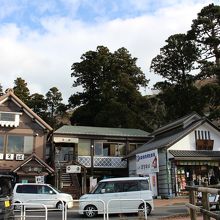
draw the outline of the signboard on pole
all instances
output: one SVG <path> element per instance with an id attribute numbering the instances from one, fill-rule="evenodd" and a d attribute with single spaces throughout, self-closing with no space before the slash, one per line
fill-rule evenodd
<path id="1" fill-rule="evenodd" d="M 156 150 L 148 151 L 143 153 L 137 154 L 136 155 L 136 168 L 137 174 L 142 175 L 146 175 L 154 173 L 159 172 L 159 166 L 158 153 L 157 148 Z"/>
<path id="2" fill-rule="evenodd" d="M 39 184 L 44 184 L 44 176 L 35 176 L 35 182 Z"/>
<path id="3" fill-rule="evenodd" d="M 81 166 L 75 165 L 68 165 L 70 166 L 66 166 L 66 173 L 81 173 Z"/>

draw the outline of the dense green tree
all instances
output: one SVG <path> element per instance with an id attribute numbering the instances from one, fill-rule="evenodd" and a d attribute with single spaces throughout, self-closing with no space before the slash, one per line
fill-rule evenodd
<path id="1" fill-rule="evenodd" d="M 200 96 L 198 89 L 194 85 L 193 83 L 196 79 L 192 72 L 195 68 L 196 61 L 199 59 L 200 54 L 198 49 L 193 41 L 189 40 L 185 34 L 176 34 L 169 37 L 166 41 L 166 45 L 160 49 L 160 54 L 153 58 L 151 65 L 151 70 L 160 75 L 166 80 L 162 82 L 158 82 L 155 86 L 160 92 L 157 98 L 159 98 L 161 103 L 163 103 L 164 107 L 164 118 L 162 121 L 166 122 L 180 117 L 193 111 L 201 112 L 200 110 L 203 105 Z"/>
<path id="2" fill-rule="evenodd" d="M 61 103 L 62 99 L 62 95 L 60 91 L 55 87 L 51 87 L 53 88 L 50 88 L 48 92 L 46 94 L 46 100 L 48 112 L 50 112 L 52 118 L 55 114 L 57 109 Z"/>
<path id="3" fill-rule="evenodd" d="M 20 77 L 18 77 L 14 82 L 14 88 L 13 86 L 14 94 L 17 96 L 26 104 L 29 105 L 30 92 L 28 86 L 27 88 L 27 84 L 25 80 Z"/>
<path id="4" fill-rule="evenodd" d="M 208 6 L 204 7 L 198 15 L 196 19 L 194 19 L 190 31 L 188 31 L 188 35 L 189 39 L 194 39 L 197 44 L 201 52 L 201 55 L 202 59 L 200 60 L 201 66 L 201 74 L 204 76 L 217 75 L 219 78 L 220 74 L 220 7 L 219 5 L 209 4 Z"/>
<path id="5" fill-rule="evenodd" d="M 77 107 L 73 114 L 72 119 L 72 124 L 119 127 L 139 127 L 137 126 L 145 127 L 144 123 L 142 119 L 140 106 L 143 99 L 139 91 L 140 86 L 146 86 L 148 82 L 146 79 L 144 74 L 136 64 L 137 58 L 132 58 L 131 54 L 124 48 L 119 49 L 112 54 L 107 47 L 102 46 L 98 46 L 96 51 L 88 51 L 81 56 L 81 62 L 73 63 L 71 76 L 74 77 L 73 87 L 82 87 L 83 91 L 75 94 L 69 98 L 69 102 L 72 107 Z"/>
<path id="6" fill-rule="evenodd" d="M 47 106 L 46 101 L 43 95 L 41 94 L 35 93 L 30 95 L 29 103 L 29 107 L 37 114 L 44 119 L 45 119 L 46 109 L 47 111 Z"/>
<path id="7" fill-rule="evenodd" d="M 194 70 L 195 63 L 198 59 L 199 55 L 199 52 L 193 41 L 187 40 L 187 36 L 184 34 L 176 34 L 171 36 L 164 42 L 168 43 L 160 49 L 160 54 L 153 58 L 150 67 L 155 73 L 160 75 L 172 84 L 177 84 L 183 86 L 187 86 L 192 83 L 194 78 L 191 72 Z"/>
<path id="8" fill-rule="evenodd" d="M 211 83 L 206 85 L 201 88 L 201 97 L 202 97 L 205 104 L 204 108 L 203 110 L 204 114 L 208 115 L 209 119 L 213 120 L 218 119 L 219 119 L 220 115 L 220 87 L 219 85 L 215 83 Z"/>
<path id="9" fill-rule="evenodd" d="M 220 87 L 219 89 L 220 83 L 220 6 L 218 5 L 210 4 L 203 8 L 198 14 L 197 18 L 193 20 L 192 24 L 191 29 L 188 33 L 188 37 L 196 42 L 201 54 L 201 59 L 199 60 L 200 66 L 200 72 L 199 77 L 205 79 L 208 77 L 212 77 L 214 80 L 216 75 L 218 80 L 219 85 L 214 84 L 212 85 L 208 85 L 201 89 L 201 94 L 206 102 L 204 110 L 205 114 L 210 116 L 208 117 L 213 120 L 218 120 L 220 117 L 220 110 L 219 112 L 220 104 L 220 99 L 218 98 Z"/>
<path id="10" fill-rule="evenodd" d="M 47 107 L 47 112 L 46 121 L 54 128 L 56 128 L 57 127 L 59 123 L 57 120 L 57 115 L 61 113 L 60 112 L 61 110 L 66 111 L 66 107 L 65 109 L 63 108 L 64 104 L 62 102 L 62 94 L 57 87 L 53 87 L 49 89 L 50 90 L 46 93 L 46 97 L 45 99 Z"/>

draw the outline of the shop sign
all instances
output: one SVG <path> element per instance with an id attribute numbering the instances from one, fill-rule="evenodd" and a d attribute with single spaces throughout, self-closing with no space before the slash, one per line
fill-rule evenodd
<path id="1" fill-rule="evenodd" d="M 159 172 L 159 168 L 158 151 L 156 150 L 151 150 L 153 151 L 149 151 L 142 153 L 136 155 L 136 168 L 137 174 L 141 175 L 145 175 L 157 172 Z"/>
<path id="2" fill-rule="evenodd" d="M 75 165 L 70 165 L 66 167 L 66 173 L 81 173 L 81 166 Z"/>
<path id="3" fill-rule="evenodd" d="M 6 154 L 5 159 L 8 160 L 14 160 L 14 154 Z"/>
<path id="4" fill-rule="evenodd" d="M 44 176 L 35 176 L 35 182 L 39 184 L 44 184 Z"/>
<path id="5" fill-rule="evenodd" d="M 4 154 L 1 153 L 0 156 L 0 160 L 3 160 L 4 158 Z"/>
<path id="6" fill-rule="evenodd" d="M 24 154 L 16 154 L 16 160 L 24 160 Z"/>

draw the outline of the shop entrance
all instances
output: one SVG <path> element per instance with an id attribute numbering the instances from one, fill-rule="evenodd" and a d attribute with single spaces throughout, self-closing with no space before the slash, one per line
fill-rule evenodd
<path id="1" fill-rule="evenodd" d="M 178 195 L 182 195 L 186 194 L 186 185 L 203 185 L 201 184 L 206 183 L 209 185 L 214 185 L 220 182 L 219 162 L 215 162 L 209 161 L 211 162 L 203 161 L 183 161 L 181 165 L 181 161 L 178 161 L 178 163 L 176 169 L 176 194 Z"/>

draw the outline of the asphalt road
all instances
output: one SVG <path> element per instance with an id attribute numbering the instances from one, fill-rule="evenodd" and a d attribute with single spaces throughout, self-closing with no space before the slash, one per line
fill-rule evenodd
<path id="1" fill-rule="evenodd" d="M 156 207 L 154 211 L 149 215 L 147 219 L 150 220 L 154 220 L 159 219 L 163 217 L 167 217 L 171 216 L 187 214 L 188 210 L 185 205 L 173 205 L 175 206 Z M 132 214 L 120 216 L 117 214 L 113 215 L 110 215 L 109 218 L 110 220 L 113 219 L 121 219 L 125 220 L 125 219 L 129 220 L 136 219 L 134 220 L 140 219 L 144 219 L 138 217 L 137 214 Z M 90 218 L 87 218 L 78 214 L 77 212 L 72 210 L 68 210 L 67 220 L 87 220 Z M 31 220 L 35 219 L 39 220 L 41 219 L 45 219 L 44 214 L 43 212 L 34 212 L 32 211 L 27 213 L 27 218 L 26 216 L 25 220 Z M 48 220 L 62 220 L 62 212 L 60 211 L 50 211 L 48 215 Z M 104 219 L 102 215 L 98 216 L 92 220 L 99 220 Z M 17 216 L 20 213 L 16 213 Z M 21 219 L 19 218 L 14 218 L 17 219 Z"/>

